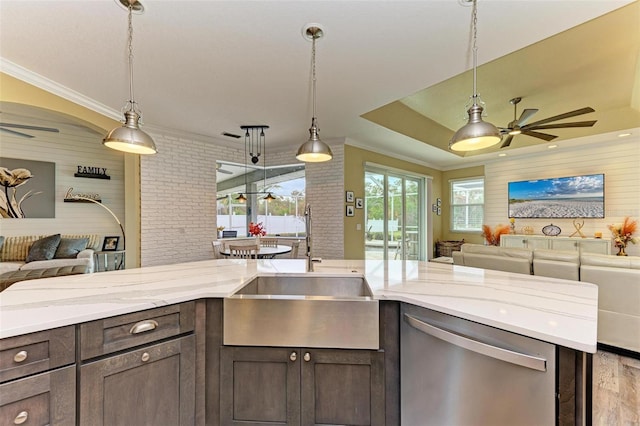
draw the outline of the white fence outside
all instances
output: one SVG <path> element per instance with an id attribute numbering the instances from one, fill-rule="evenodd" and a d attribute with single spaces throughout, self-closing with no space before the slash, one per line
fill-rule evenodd
<path id="1" fill-rule="evenodd" d="M 305 223 L 304 216 L 286 216 L 258 215 L 257 220 L 259 224 L 261 221 L 268 235 L 285 234 L 291 234 L 294 236 L 303 236 L 305 233 Z M 224 226 L 224 230 L 238 230 L 238 237 L 247 236 L 246 215 L 217 215 L 217 227 Z"/>

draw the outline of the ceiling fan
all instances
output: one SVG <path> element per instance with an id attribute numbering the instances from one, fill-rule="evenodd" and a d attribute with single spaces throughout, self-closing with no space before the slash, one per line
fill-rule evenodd
<path id="1" fill-rule="evenodd" d="M 554 140 L 557 136 L 537 131 L 539 130 L 565 128 L 586 127 L 590 127 L 594 125 L 597 120 L 564 123 L 546 124 L 556 121 L 589 113 L 596 111 L 593 108 L 587 107 L 554 116 L 528 124 L 526 124 L 531 117 L 539 110 L 537 109 L 527 109 L 523 110 L 519 118 L 517 118 L 517 104 L 521 101 L 521 97 L 516 97 L 509 101 L 514 107 L 514 120 L 508 124 L 507 128 L 499 128 L 501 135 L 506 135 L 500 148 L 504 148 L 510 146 L 514 136 L 521 134 L 549 141 Z"/>
<path id="2" fill-rule="evenodd" d="M 220 163 L 218 163 L 216 167 L 216 172 L 219 172 L 225 174 L 233 174 L 233 172 L 222 168 L 222 164 Z"/>
<path id="3" fill-rule="evenodd" d="M 30 134 L 18 131 L 12 130 L 9 128 L 14 128 L 18 129 L 51 132 L 59 133 L 59 129 L 54 128 L 26 125 L 12 123 L 8 123 L 0 122 L 0 131 L 11 134 L 17 136 L 27 138 L 34 138 L 34 136 Z"/>

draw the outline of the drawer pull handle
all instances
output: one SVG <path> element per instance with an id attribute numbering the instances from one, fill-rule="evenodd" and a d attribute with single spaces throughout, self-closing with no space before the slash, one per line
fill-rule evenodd
<path id="1" fill-rule="evenodd" d="M 23 350 L 15 354 L 13 360 L 14 358 L 14 362 L 19 363 L 24 361 L 27 359 L 28 355 L 27 351 Z"/>
<path id="2" fill-rule="evenodd" d="M 26 422 L 28 418 L 28 412 L 26 411 L 22 411 L 16 416 L 13 422 L 14 424 L 18 425 L 22 424 Z"/>
<path id="3" fill-rule="evenodd" d="M 290 355 L 290 360 L 292 361 L 296 361 L 297 357 L 297 356 L 296 352 L 292 352 Z"/>
<path id="4" fill-rule="evenodd" d="M 145 332 L 154 330 L 158 327 L 158 323 L 154 320 L 145 320 L 137 323 L 132 326 L 130 330 L 130 334 L 137 334 Z"/>
<path id="5" fill-rule="evenodd" d="M 311 356 L 309 352 L 306 352 L 303 357 L 304 361 L 309 362 L 311 360 Z"/>
<path id="6" fill-rule="evenodd" d="M 145 352 L 142 356 L 141 359 L 143 362 L 147 362 L 150 358 L 150 357 L 149 353 Z"/>

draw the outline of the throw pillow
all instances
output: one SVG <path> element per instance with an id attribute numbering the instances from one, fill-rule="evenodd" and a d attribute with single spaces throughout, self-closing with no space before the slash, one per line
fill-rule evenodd
<path id="1" fill-rule="evenodd" d="M 30 249 L 26 259 L 26 263 L 34 261 L 45 260 L 49 260 L 53 258 L 61 239 L 61 234 L 55 234 L 38 240 L 34 242 Z"/>
<path id="2" fill-rule="evenodd" d="M 79 252 L 86 249 L 89 239 L 87 238 L 74 239 L 68 238 L 61 238 L 60 242 L 55 252 L 54 258 L 58 259 L 61 258 L 76 258 Z"/>

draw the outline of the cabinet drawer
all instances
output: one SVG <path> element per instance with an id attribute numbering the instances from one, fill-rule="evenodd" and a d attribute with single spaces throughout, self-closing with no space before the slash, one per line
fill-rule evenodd
<path id="1" fill-rule="evenodd" d="M 68 366 L 56 370 L 17 380 L 0 385 L 0 425 L 22 424 L 27 425 L 50 425 L 54 426 L 67 425 L 75 425 L 75 414 L 76 410 L 75 387 L 76 378 L 75 366 Z"/>
<path id="2" fill-rule="evenodd" d="M 81 359 L 84 360 L 174 336 L 189 332 L 194 330 L 195 301 L 181 304 L 138 312 L 86 323 L 80 325 L 80 337 Z"/>
<path id="3" fill-rule="evenodd" d="M 0 383 L 55 368 L 75 362 L 75 340 L 74 325 L 60 328 L 8 338 L 0 340 Z"/>

